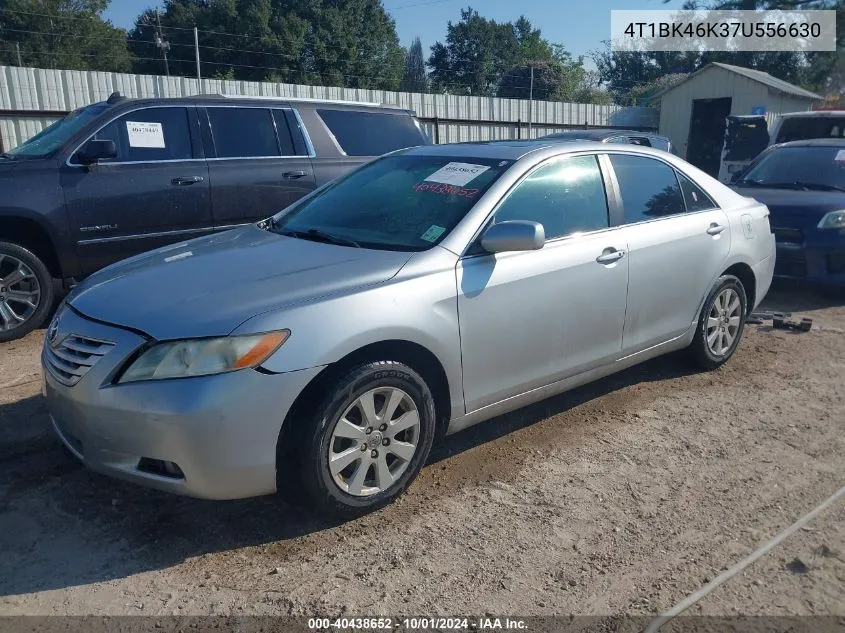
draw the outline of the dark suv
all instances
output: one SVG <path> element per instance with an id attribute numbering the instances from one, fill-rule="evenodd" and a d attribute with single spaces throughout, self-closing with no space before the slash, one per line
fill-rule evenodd
<path id="1" fill-rule="evenodd" d="M 0 320 L 0 341 L 16 339 L 41 325 L 49 312 L 55 293 L 110 263 L 156 247 L 266 218 L 331 180 L 373 157 L 401 148 L 431 143 L 411 111 L 370 103 L 205 96 L 170 99 L 127 99 L 116 93 L 106 101 L 79 108 L 0 158 Z"/>

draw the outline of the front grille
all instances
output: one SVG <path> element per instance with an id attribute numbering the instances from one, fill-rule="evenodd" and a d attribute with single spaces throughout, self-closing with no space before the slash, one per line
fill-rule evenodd
<path id="1" fill-rule="evenodd" d="M 774 234 L 777 242 L 783 243 L 802 244 L 803 242 L 803 232 L 801 229 L 772 227 L 774 228 L 771 229 Z"/>
<path id="2" fill-rule="evenodd" d="M 78 335 L 70 335 L 64 338 L 55 348 L 48 342 L 45 346 L 47 365 L 54 377 L 60 382 L 68 386 L 73 386 L 113 347 L 115 343 L 83 337 Z"/>

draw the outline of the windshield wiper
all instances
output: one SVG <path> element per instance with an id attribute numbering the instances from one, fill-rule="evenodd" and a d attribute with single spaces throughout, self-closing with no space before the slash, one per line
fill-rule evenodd
<path id="1" fill-rule="evenodd" d="M 752 179 L 740 179 L 733 184 L 736 184 L 752 186 L 768 186 L 761 181 Z"/>
<path id="2" fill-rule="evenodd" d="M 0 158 L 3 158 L 9 160 L 15 160 L 15 156 L 6 152 L 0 154 Z"/>
<path id="3" fill-rule="evenodd" d="M 306 231 L 292 230 L 284 230 L 278 231 L 279 235 L 287 236 L 296 238 L 328 243 L 337 245 L 361 248 L 360 244 L 350 239 L 337 236 L 315 229 L 310 229 Z"/>

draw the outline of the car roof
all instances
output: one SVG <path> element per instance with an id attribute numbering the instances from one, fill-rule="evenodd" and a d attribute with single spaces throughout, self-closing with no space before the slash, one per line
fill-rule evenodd
<path id="1" fill-rule="evenodd" d="M 832 147 L 845 148 L 845 138 L 823 138 L 819 139 L 810 139 L 800 140 L 782 143 L 775 146 L 776 148 L 805 147 Z"/>
<path id="2" fill-rule="evenodd" d="M 845 110 L 817 110 L 813 111 L 783 113 L 778 116 L 784 118 L 807 117 L 841 116 L 845 115 Z"/>
<path id="3" fill-rule="evenodd" d="M 419 146 L 403 151 L 407 154 L 418 155 L 481 158 L 508 160 L 517 160 L 531 153 L 540 151 L 544 149 L 556 149 L 560 153 L 565 153 L 582 150 L 588 150 L 607 151 L 607 145 L 592 141 L 575 139 L 571 142 L 562 143 L 551 140 L 544 143 L 542 138 L 529 140 L 487 141 Z"/>
<path id="4" fill-rule="evenodd" d="M 571 130 L 547 135 L 539 138 L 558 139 L 594 139 L 599 140 L 624 135 L 649 136 L 657 136 L 655 133 L 624 129 L 587 128 L 579 130 Z"/>

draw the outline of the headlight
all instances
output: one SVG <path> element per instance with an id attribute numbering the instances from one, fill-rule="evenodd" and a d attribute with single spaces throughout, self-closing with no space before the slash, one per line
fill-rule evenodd
<path id="1" fill-rule="evenodd" d="M 218 374 L 257 366 L 265 360 L 281 346 L 290 335 L 289 329 L 262 334 L 205 339 L 184 340 L 157 344 L 144 352 L 127 368 L 119 378 L 118 383 Z"/>
<path id="2" fill-rule="evenodd" d="M 823 216 L 817 227 L 821 229 L 832 229 L 845 228 L 845 210 L 838 210 L 829 212 Z"/>

